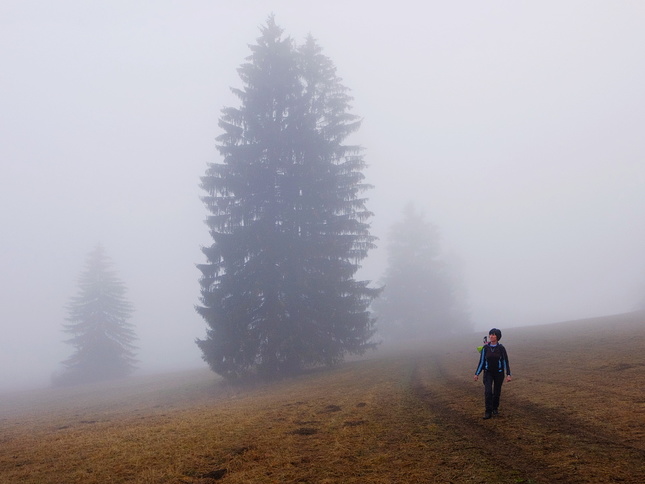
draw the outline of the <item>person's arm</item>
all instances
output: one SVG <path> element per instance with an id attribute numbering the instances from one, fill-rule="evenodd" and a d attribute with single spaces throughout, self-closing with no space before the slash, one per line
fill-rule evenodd
<path id="1" fill-rule="evenodd" d="M 510 382 L 512 379 L 509 361 L 508 359 L 508 355 L 506 350 L 504 346 L 503 350 L 504 350 L 503 356 L 504 360 L 504 365 L 507 377 L 507 382 Z"/>

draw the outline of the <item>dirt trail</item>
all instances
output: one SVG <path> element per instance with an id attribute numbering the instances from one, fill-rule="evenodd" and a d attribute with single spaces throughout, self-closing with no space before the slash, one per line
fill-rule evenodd
<path id="1" fill-rule="evenodd" d="M 439 426 L 448 430 L 445 435 L 452 441 L 454 452 L 469 451 L 473 460 L 482 461 L 482 482 L 589 483 L 607 483 L 611 482 L 638 483 L 645 482 L 645 448 L 639 443 L 626 442 L 601 425 L 593 425 L 562 410 L 538 404 L 517 395 L 505 384 L 502 399 L 501 415 L 490 420 L 483 420 L 483 386 L 446 373 L 440 357 L 416 359 L 412 380 L 413 393 L 435 414 Z M 563 397 L 567 396 L 567 388 L 562 387 Z"/>

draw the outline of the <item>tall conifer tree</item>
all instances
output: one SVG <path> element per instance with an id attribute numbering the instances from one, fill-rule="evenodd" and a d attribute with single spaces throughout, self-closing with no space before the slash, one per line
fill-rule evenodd
<path id="1" fill-rule="evenodd" d="M 62 363 L 67 371 L 55 379 L 54 383 L 59 385 L 91 382 L 126 376 L 135 369 L 135 347 L 133 343 L 136 339 L 133 327 L 128 321 L 133 311 L 132 305 L 125 299 L 126 287 L 111 269 L 111 263 L 102 246 L 97 246 L 88 256 L 85 269 L 79 279 L 79 293 L 71 299 L 68 308 L 68 324 L 64 325 L 64 331 L 72 336 L 66 341 L 75 348 L 74 354 Z"/>
<path id="2" fill-rule="evenodd" d="M 200 265 L 202 305 L 196 308 L 208 324 L 206 339 L 196 341 L 212 370 L 231 380 L 256 375 L 269 378 L 292 374 L 310 365 L 339 363 L 347 353 L 361 353 L 370 348 L 374 322 L 367 308 L 379 290 L 368 287 L 368 281 L 356 281 L 353 277 L 374 241 L 367 221 L 371 215 L 360 195 L 368 186 L 362 182 L 364 163 L 360 147 L 344 144 L 347 137 L 359 127 L 359 120 L 349 112 L 351 98 L 332 64 L 311 36 L 302 46 L 298 46 L 269 18 L 245 63 L 238 69 L 244 88 L 233 90 L 241 105 L 223 109 L 219 125 L 223 132 L 218 138 L 218 149 L 224 161 L 210 164 L 201 186 L 209 194 L 203 198 L 210 213 L 207 221 L 214 243 L 203 250 L 208 262 Z"/>
<path id="3" fill-rule="evenodd" d="M 379 320 L 379 334 L 389 340 L 402 340 L 423 337 L 428 338 L 439 332 L 445 334 L 462 332 L 472 328 L 468 312 L 465 294 L 455 267 L 449 263 L 442 254 L 439 231 L 435 225 L 425 220 L 425 214 L 410 204 L 404 208 L 402 219 L 391 227 L 388 240 L 388 264 L 383 280 L 384 288 L 382 296 L 373 304 Z"/>

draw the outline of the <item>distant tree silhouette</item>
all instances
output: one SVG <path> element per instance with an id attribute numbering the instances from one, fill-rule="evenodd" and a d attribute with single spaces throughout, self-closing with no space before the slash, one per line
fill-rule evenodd
<path id="1" fill-rule="evenodd" d="M 75 348 L 74 354 L 62 363 L 67 370 L 53 380 L 55 385 L 64 385 L 91 382 L 126 376 L 134 370 L 136 361 L 133 343 L 136 338 L 132 325 L 127 322 L 133 311 L 131 304 L 125 298 L 126 288 L 111 269 L 111 263 L 102 246 L 98 245 L 87 257 L 86 266 L 79 279 L 79 293 L 72 297 L 68 306 L 68 324 L 64 324 L 64 331 L 72 337 L 65 341 Z"/>
<path id="2" fill-rule="evenodd" d="M 196 340 L 212 370 L 229 379 L 253 377 L 273 378 L 296 373 L 308 366 L 339 363 L 347 353 L 359 354 L 372 347 L 373 321 L 367 308 L 379 290 L 368 287 L 368 281 L 354 281 L 354 275 L 375 240 L 369 233 L 368 219 L 371 215 L 359 194 L 370 187 L 362 182 L 364 163 L 360 147 L 344 144 L 344 140 L 359 127 L 360 121 L 348 112 L 351 99 L 331 63 L 311 36 L 301 47 L 286 37 L 271 16 L 246 61 L 238 71 L 245 87 L 232 90 L 240 100 L 240 107 L 223 109 L 219 124 L 224 133 L 216 139 L 223 162 L 210 164 L 200 186 L 208 193 L 203 199 L 210 213 L 207 221 L 214 244 L 203 249 L 208 262 L 200 265 L 202 306 L 196 308 L 208 324 L 206 339 Z"/>
<path id="3" fill-rule="evenodd" d="M 393 225 L 389 233 L 388 246 L 388 265 L 382 282 L 384 286 L 383 294 L 373 305 L 379 321 L 379 334 L 390 340 L 395 340 L 428 337 L 437 332 L 443 334 L 461 332 L 472 328 L 467 309 L 464 291 L 455 269 L 441 256 L 440 235 L 437 227 L 425 220 L 425 215 L 409 203 L 404 209 L 401 221 Z"/>

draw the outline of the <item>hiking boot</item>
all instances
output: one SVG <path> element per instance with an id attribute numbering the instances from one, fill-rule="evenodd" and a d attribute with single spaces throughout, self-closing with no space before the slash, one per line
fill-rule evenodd
<path id="1" fill-rule="evenodd" d="M 491 412 L 485 412 L 485 414 L 483 418 L 484 419 L 490 419 L 492 417 Z"/>
<path id="2" fill-rule="evenodd" d="M 494 416 L 498 416 L 499 414 L 498 410 L 496 409 L 495 408 L 492 412 L 493 417 Z"/>

